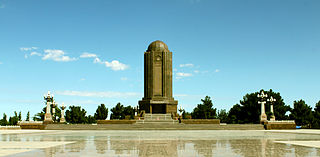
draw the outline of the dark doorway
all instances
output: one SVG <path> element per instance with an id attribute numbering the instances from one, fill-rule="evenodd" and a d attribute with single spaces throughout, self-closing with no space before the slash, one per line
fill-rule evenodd
<path id="1" fill-rule="evenodd" d="M 166 112 L 166 105 L 164 104 L 153 104 L 152 107 L 152 113 L 155 114 L 165 114 Z"/>

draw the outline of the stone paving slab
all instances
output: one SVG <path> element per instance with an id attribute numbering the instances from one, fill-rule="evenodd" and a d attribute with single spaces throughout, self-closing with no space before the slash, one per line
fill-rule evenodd
<path id="1" fill-rule="evenodd" d="M 19 153 L 23 153 L 35 150 L 36 149 L 0 149 L 0 157 L 5 156 L 11 155 Z"/>
<path id="2" fill-rule="evenodd" d="M 267 132 L 271 132 L 286 133 L 293 133 L 297 134 L 295 133 L 306 134 L 316 134 L 316 135 L 320 134 L 320 129 L 298 129 L 294 130 L 261 130 Z"/>
<path id="3" fill-rule="evenodd" d="M 4 156 L 9 155 L 26 152 L 35 150 L 36 149 L 41 149 L 53 147 L 74 143 L 75 142 L 40 142 L 42 141 L 34 142 L 27 142 L 9 141 L 4 141 L 6 142 L 0 141 L 0 156 Z"/>
<path id="4" fill-rule="evenodd" d="M 45 133 L 56 132 L 58 131 L 52 130 L 37 130 L 31 129 L 33 130 L 29 130 L 25 129 L 27 130 L 0 130 L 0 135 L 3 134 L 18 134 L 33 133 Z"/>
<path id="5" fill-rule="evenodd" d="M 308 147 L 320 148 L 320 141 L 273 141 L 276 143 L 289 144 Z"/>

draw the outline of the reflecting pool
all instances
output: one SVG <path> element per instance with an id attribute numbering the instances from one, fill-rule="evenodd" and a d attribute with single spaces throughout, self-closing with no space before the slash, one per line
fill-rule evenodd
<path id="1" fill-rule="evenodd" d="M 188 130 L 176 131 L 128 131 L 109 130 L 105 131 L 63 131 L 37 132 L 10 134 L 1 134 L 0 138 L 1 144 L 0 150 L 12 152 L 17 151 L 17 154 L 9 154 L 9 156 L 22 157 L 32 157 L 45 156 L 49 157 L 58 156 L 94 156 L 145 157 L 166 157 L 171 156 L 186 157 L 203 156 L 201 157 L 222 156 L 262 156 L 260 157 L 268 156 L 272 157 L 283 156 L 320 156 L 320 149 L 312 147 L 300 146 L 289 144 L 278 143 L 274 141 L 320 141 L 320 135 L 314 134 L 305 134 L 285 133 L 269 132 L 262 130 L 257 131 L 243 130 L 210 130 L 192 131 Z"/>

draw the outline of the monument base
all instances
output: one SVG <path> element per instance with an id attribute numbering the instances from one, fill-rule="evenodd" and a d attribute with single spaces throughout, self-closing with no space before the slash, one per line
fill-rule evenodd
<path id="1" fill-rule="evenodd" d="M 175 117 L 177 113 L 177 107 L 178 101 L 171 99 L 173 100 L 143 100 L 139 101 L 139 106 L 140 110 L 144 110 L 146 114 L 147 113 L 162 114 L 173 114 Z"/>
<path id="2" fill-rule="evenodd" d="M 272 115 L 271 114 L 270 121 L 275 121 L 275 117 L 276 116 Z"/>
<path id="3" fill-rule="evenodd" d="M 265 129 L 268 130 L 274 130 L 289 129 L 296 129 L 296 125 L 294 120 L 285 120 L 281 121 L 269 121 L 265 122 Z"/>
<path id="4" fill-rule="evenodd" d="M 267 115 L 264 113 L 260 115 L 260 123 L 263 124 L 266 122 L 267 122 Z"/>
<path id="5" fill-rule="evenodd" d="M 61 118 L 60 121 L 60 123 L 65 123 L 66 122 L 65 118 Z"/>
<path id="6" fill-rule="evenodd" d="M 52 123 L 53 121 L 52 117 L 50 113 L 46 113 L 44 119 L 44 123 Z"/>

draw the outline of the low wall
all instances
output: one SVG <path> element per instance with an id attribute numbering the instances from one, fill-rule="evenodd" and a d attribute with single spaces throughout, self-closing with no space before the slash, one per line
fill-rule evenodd
<path id="1" fill-rule="evenodd" d="M 185 124 L 220 124 L 220 119 L 182 119 L 182 120 L 181 122 Z"/>
<path id="2" fill-rule="evenodd" d="M 48 130 L 264 130 L 264 129 L 263 125 L 259 124 L 228 124 L 224 125 L 214 124 L 158 124 L 154 123 L 156 124 L 50 124 L 44 125 L 43 129 Z"/>
<path id="3" fill-rule="evenodd" d="M 21 128 L 17 125 L 10 125 L 6 126 L 0 126 L 0 130 L 20 130 Z"/>
<path id="4" fill-rule="evenodd" d="M 274 130 L 289 129 L 296 129 L 296 125 L 294 121 L 269 121 L 265 123 L 265 129 L 268 130 Z"/>
<path id="5" fill-rule="evenodd" d="M 41 124 L 20 124 L 20 128 L 23 129 L 42 129 L 43 125 Z"/>
<path id="6" fill-rule="evenodd" d="M 132 124 L 136 123 L 136 120 L 97 120 L 97 124 Z"/>

